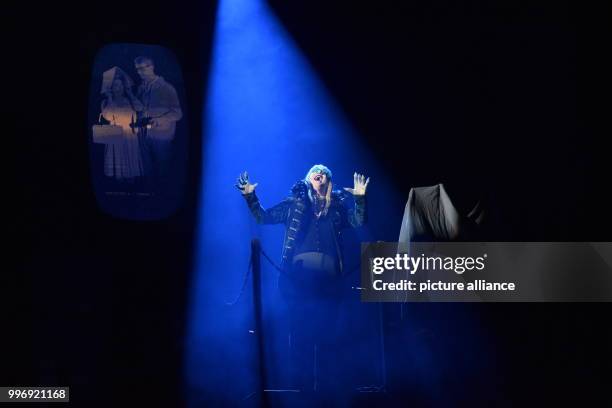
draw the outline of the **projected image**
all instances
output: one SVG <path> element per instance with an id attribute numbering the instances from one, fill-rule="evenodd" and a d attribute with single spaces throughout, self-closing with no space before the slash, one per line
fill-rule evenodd
<path id="1" fill-rule="evenodd" d="M 125 44 L 107 46 L 98 54 L 92 78 L 92 93 L 90 103 L 90 116 L 94 117 L 92 127 L 92 172 L 98 201 L 103 209 L 117 216 L 138 219 L 153 219 L 167 216 L 178 206 L 184 183 L 187 129 L 183 115 L 180 93 L 176 91 L 182 83 L 180 69 L 172 54 L 162 47 Z"/>

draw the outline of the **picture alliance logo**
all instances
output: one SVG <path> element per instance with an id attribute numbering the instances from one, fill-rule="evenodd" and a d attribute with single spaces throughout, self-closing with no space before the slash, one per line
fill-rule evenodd
<path id="1" fill-rule="evenodd" d="M 452 271 L 458 274 L 462 274 L 467 271 L 477 270 L 481 271 L 485 269 L 485 262 L 487 258 L 487 254 L 477 257 L 459 257 L 425 256 L 425 254 L 416 257 L 405 254 L 396 254 L 395 257 L 377 257 L 371 258 L 371 271 L 375 274 L 381 274 L 387 271 L 406 271 L 414 274 L 421 270 L 430 271 Z"/>

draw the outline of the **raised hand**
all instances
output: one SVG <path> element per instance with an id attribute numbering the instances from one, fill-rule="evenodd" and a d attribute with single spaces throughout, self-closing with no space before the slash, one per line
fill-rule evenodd
<path id="1" fill-rule="evenodd" d="M 243 195 L 249 194 L 253 192 L 254 192 L 255 188 L 258 184 L 259 183 L 251 184 L 249 183 L 248 174 L 246 171 L 241 174 L 240 175 L 235 186 L 240 190 Z"/>
<path id="2" fill-rule="evenodd" d="M 362 196 L 366 194 L 366 190 L 370 179 L 368 176 L 367 180 L 364 175 L 359 174 L 355 172 L 354 175 L 354 188 L 350 188 L 346 187 L 343 189 L 356 196 Z"/>

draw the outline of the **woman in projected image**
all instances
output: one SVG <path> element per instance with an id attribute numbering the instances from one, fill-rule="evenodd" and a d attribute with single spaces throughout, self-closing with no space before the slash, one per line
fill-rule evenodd
<path id="1" fill-rule="evenodd" d="M 120 182 L 133 182 L 139 177 L 143 176 L 143 164 L 138 139 L 138 134 L 130 125 L 134 122 L 137 111 L 142 110 L 142 104 L 133 94 L 131 89 L 132 81 L 122 71 L 117 71 L 111 83 L 102 91 L 105 97 L 101 105 L 101 114 L 104 119 L 114 125 L 120 126 L 123 130 L 123 140 L 105 146 L 104 165 L 104 175 Z"/>

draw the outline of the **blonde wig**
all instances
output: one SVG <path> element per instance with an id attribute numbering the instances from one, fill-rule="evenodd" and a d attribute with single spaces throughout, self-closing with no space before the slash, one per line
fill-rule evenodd
<path id="1" fill-rule="evenodd" d="M 325 166 L 321 164 L 316 164 L 308 171 L 304 179 L 304 181 L 308 187 L 308 196 L 316 212 L 317 208 L 314 207 L 316 197 L 316 193 L 310 181 L 310 176 L 313 174 L 323 174 L 327 176 L 328 180 L 327 190 L 325 196 L 325 204 L 323 210 L 319 213 L 314 212 L 318 216 L 324 216 L 326 215 L 331 204 L 331 195 L 333 188 L 332 181 L 332 173 L 330 169 Z"/>

